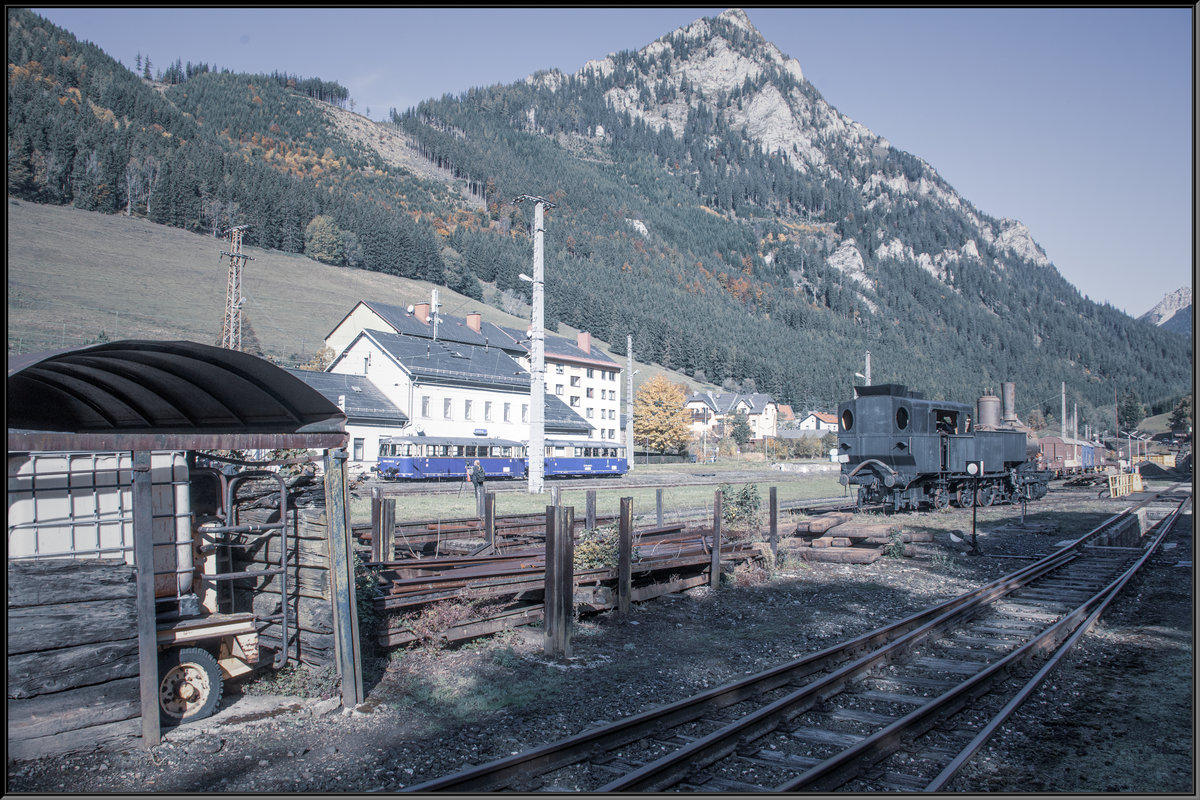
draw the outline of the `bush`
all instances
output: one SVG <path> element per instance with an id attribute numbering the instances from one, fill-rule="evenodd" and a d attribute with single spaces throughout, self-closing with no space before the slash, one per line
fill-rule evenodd
<path id="1" fill-rule="evenodd" d="M 617 568 L 619 559 L 619 528 L 611 527 L 584 530 L 575 542 L 573 554 L 573 564 L 575 569 Z M 637 559 L 636 547 L 633 554 L 633 560 Z"/>
<path id="2" fill-rule="evenodd" d="M 730 485 L 723 483 L 720 487 L 722 502 L 722 518 L 724 522 L 731 524 L 752 524 L 756 522 L 761 505 L 761 498 L 756 484 L 748 484 L 736 490 Z"/>

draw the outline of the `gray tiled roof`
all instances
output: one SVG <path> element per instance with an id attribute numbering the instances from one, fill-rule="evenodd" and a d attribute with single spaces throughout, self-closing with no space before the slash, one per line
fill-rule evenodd
<path id="1" fill-rule="evenodd" d="M 530 375 L 511 357 L 499 348 L 475 346 L 440 339 L 435 341 L 431 339 L 377 331 L 367 331 L 362 334 L 369 336 L 401 364 L 417 380 L 428 383 L 519 388 L 530 386 Z"/>
<path id="2" fill-rule="evenodd" d="M 596 361 L 611 365 L 619 370 L 618 364 L 597 347 L 593 346 L 590 351 L 584 351 L 568 338 L 547 333 L 544 340 L 545 355 L 552 358 L 556 356 L 567 358 Z M 528 352 L 531 347 L 525 331 L 504 327 L 496 326 L 517 342 L 524 352 Z"/>
<path id="3" fill-rule="evenodd" d="M 340 396 L 345 398 L 345 412 L 349 422 L 402 426 L 408 422 L 408 416 L 387 398 L 367 377 L 361 376 L 290 369 L 285 370 L 298 378 L 336 405 Z"/>
<path id="4" fill-rule="evenodd" d="M 496 347 L 481 347 L 377 331 L 367 331 L 360 334 L 370 337 L 409 372 L 415 380 L 423 383 L 529 392 L 531 376 L 510 356 Z M 570 433 L 587 433 L 592 426 L 555 396 L 547 395 L 544 418 L 547 431 Z"/>
<path id="5" fill-rule="evenodd" d="M 497 347 L 510 352 L 520 352 L 524 349 L 514 340 L 509 332 L 489 322 L 481 321 L 481 331 L 477 332 L 470 328 L 464 321 L 441 318 L 437 328 L 437 340 L 486 347 Z M 433 325 L 429 322 L 422 322 L 404 307 L 371 301 L 361 301 L 398 333 L 431 340 L 433 336 Z"/>
<path id="6" fill-rule="evenodd" d="M 750 409 L 750 413 L 761 413 L 769 403 L 774 402 L 769 395 L 761 393 L 742 394 L 738 393 L 698 393 L 690 395 L 685 402 L 702 402 L 719 414 L 729 414 L 740 402 L 745 401 Z"/>

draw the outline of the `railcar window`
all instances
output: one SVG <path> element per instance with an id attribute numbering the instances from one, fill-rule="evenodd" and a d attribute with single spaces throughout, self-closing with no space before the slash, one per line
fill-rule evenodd
<path id="1" fill-rule="evenodd" d="M 896 425 L 899 430 L 904 430 L 907 428 L 909 421 L 909 413 L 906 407 L 899 407 L 896 412 Z"/>
<path id="2" fill-rule="evenodd" d="M 853 427 L 854 418 L 852 412 L 848 409 L 842 413 L 841 419 L 842 429 L 845 431 L 850 431 Z"/>

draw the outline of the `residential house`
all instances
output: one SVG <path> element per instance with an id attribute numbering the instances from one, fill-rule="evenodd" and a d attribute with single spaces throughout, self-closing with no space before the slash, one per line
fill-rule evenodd
<path id="1" fill-rule="evenodd" d="M 836 433 L 838 430 L 838 420 L 836 414 L 821 412 L 811 412 L 801 420 L 798 426 L 799 430 L 831 431 Z"/>
<path id="2" fill-rule="evenodd" d="M 768 395 L 760 393 L 717 393 L 707 392 L 690 395 L 685 402 L 685 406 L 692 414 L 690 427 L 693 437 L 699 439 L 703 437 L 722 438 L 728 434 L 729 428 L 737 414 L 745 414 L 754 440 L 777 436 L 778 427 L 778 406 Z"/>

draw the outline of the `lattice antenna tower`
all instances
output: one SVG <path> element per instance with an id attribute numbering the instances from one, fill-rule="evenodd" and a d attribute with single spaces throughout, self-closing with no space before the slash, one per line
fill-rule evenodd
<path id="1" fill-rule="evenodd" d="M 233 350 L 242 351 L 242 307 L 245 301 L 241 288 L 243 268 L 247 260 L 254 260 L 240 251 L 243 233 L 250 226 L 243 225 L 230 228 L 231 247 L 229 252 L 222 251 L 221 256 L 230 258 L 227 285 L 226 300 L 222 332 L 221 347 Z"/>

